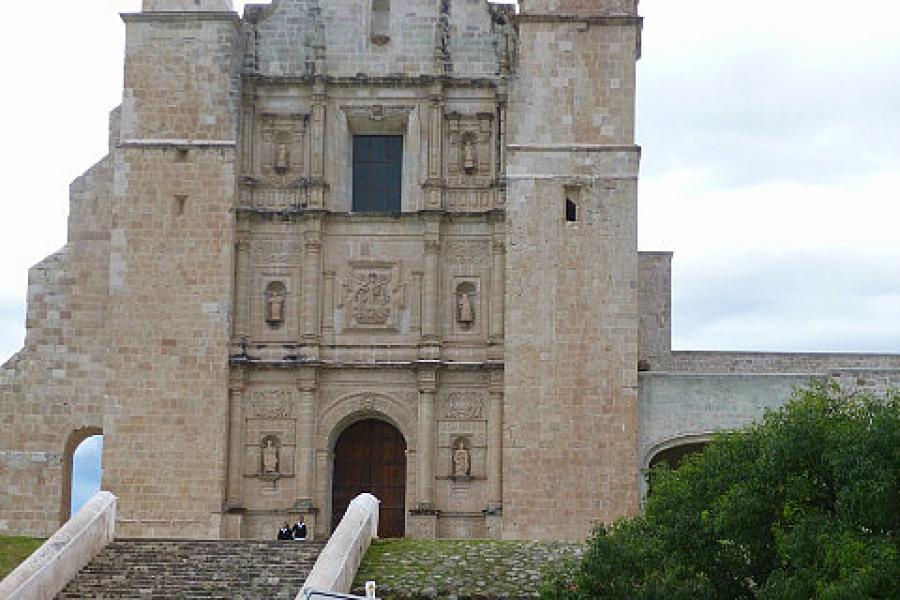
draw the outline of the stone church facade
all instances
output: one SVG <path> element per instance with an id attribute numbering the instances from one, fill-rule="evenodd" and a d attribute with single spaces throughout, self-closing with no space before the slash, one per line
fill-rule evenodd
<path id="1" fill-rule="evenodd" d="M 111 114 L 109 154 L 72 184 L 68 244 L 30 270 L 26 344 L 0 373 L 0 532 L 46 535 L 67 518 L 73 449 L 89 434 L 104 434 L 103 487 L 119 496 L 119 535 L 206 538 L 272 537 L 279 523 L 302 514 L 318 537 L 327 536 L 352 494 L 371 488 L 382 500 L 382 534 L 428 538 L 583 538 L 595 524 L 639 511 L 643 470 L 659 452 L 707 439 L 711 431 L 747 423 L 813 377 L 833 377 L 848 387 L 883 390 L 900 382 L 900 356 L 672 352 L 670 340 L 670 253 L 637 252 L 637 183 L 640 149 L 634 142 L 635 65 L 640 53 L 641 22 L 635 0 L 523 0 L 520 11 L 479 0 L 278 0 L 234 14 L 229 0 L 144 0 L 142 12 L 123 15 L 127 33 L 123 103 Z"/>

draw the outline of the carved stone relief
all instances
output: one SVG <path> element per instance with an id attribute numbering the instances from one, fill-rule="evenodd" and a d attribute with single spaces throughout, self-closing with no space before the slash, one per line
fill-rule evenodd
<path id="1" fill-rule="evenodd" d="M 302 259 L 303 249 L 303 241 L 286 238 L 263 238 L 251 240 L 250 247 L 251 262 L 256 265 L 298 265 Z"/>
<path id="2" fill-rule="evenodd" d="M 445 250 L 444 255 L 446 260 L 449 262 L 462 265 L 483 266 L 487 266 L 491 264 L 492 259 L 491 244 L 489 240 L 449 240 L 443 244 Z"/>
<path id="3" fill-rule="evenodd" d="M 282 419 L 291 417 L 293 413 L 293 405 L 290 392 L 286 390 L 266 390 L 253 392 L 247 405 L 247 415 L 251 417 L 267 419 Z"/>
<path id="4" fill-rule="evenodd" d="M 456 420 L 460 421 L 473 420 L 479 420 L 484 418 L 485 397 L 483 392 L 475 391 L 454 391 L 446 394 L 443 399 L 441 414 L 441 418 L 445 420 Z"/>
<path id="5" fill-rule="evenodd" d="M 400 263 L 373 261 L 356 261 L 350 263 L 350 267 L 345 274 L 342 282 L 338 307 L 343 311 L 343 328 L 380 329 L 394 329 L 398 327 L 399 311 L 406 307 L 406 284 L 400 280 Z"/>

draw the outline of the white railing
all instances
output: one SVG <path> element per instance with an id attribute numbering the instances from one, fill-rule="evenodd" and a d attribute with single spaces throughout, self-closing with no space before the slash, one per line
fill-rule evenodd
<path id="1" fill-rule="evenodd" d="M 112 493 L 101 491 L 92 497 L 75 516 L 66 523 L 24 562 L 0 582 L 0 598 L 7 600 L 52 600 L 87 563 L 114 539 L 117 498 Z"/>
<path id="2" fill-rule="evenodd" d="M 319 556 L 312 570 L 306 580 L 297 600 L 303 600 L 310 591 L 333 592 L 339 594 L 347 594 L 350 590 L 359 565 L 372 540 L 377 537 L 380 500 L 367 493 L 358 496 L 351 502 L 343 518 Z"/>

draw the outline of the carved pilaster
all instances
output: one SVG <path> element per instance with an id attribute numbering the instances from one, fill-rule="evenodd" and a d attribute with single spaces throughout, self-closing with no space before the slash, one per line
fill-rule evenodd
<path id="1" fill-rule="evenodd" d="M 498 218 L 494 223 L 494 231 L 492 243 L 492 261 L 489 338 L 491 345 L 502 345 L 504 337 L 504 322 L 506 275 L 505 271 L 506 265 L 506 254 L 505 223 Z"/>
<path id="2" fill-rule="evenodd" d="M 315 371 L 302 372 L 297 383 L 299 392 L 298 421 L 296 429 L 296 445 L 297 481 L 296 496 L 298 506 L 311 507 L 316 493 L 315 435 L 317 383 Z"/>
<path id="3" fill-rule="evenodd" d="M 437 319 L 439 300 L 438 293 L 439 271 L 439 259 L 440 243 L 437 235 L 427 233 L 424 242 L 425 249 L 423 281 L 422 324 L 422 332 L 423 340 L 427 343 L 437 343 L 439 339 Z"/>
<path id="4" fill-rule="evenodd" d="M 249 337 L 250 327 L 250 300 L 248 296 L 251 285 L 251 272 L 249 263 L 250 251 L 250 244 L 248 240 L 242 238 L 237 241 L 235 251 L 235 288 L 233 333 L 235 338 L 241 339 Z"/>
<path id="5" fill-rule="evenodd" d="M 310 145 L 311 143 L 311 184 L 309 192 L 308 208 L 315 209 L 325 208 L 325 130 L 326 108 L 326 96 L 323 85 L 318 84 L 316 88 L 312 108 Z"/>
<path id="6" fill-rule="evenodd" d="M 435 370 L 420 370 L 419 377 L 418 434 L 417 463 L 417 510 L 427 510 L 433 508 L 434 501 L 436 429 L 435 413 L 436 375 Z"/>
<path id="7" fill-rule="evenodd" d="M 312 228 L 305 232 L 304 254 L 302 275 L 303 281 L 303 304 L 304 308 L 303 331 L 303 342 L 308 345 L 315 345 L 319 344 L 320 310 L 321 251 L 321 220 L 317 219 L 312 223 Z"/>
<path id="8" fill-rule="evenodd" d="M 438 210 L 442 208 L 443 136 L 443 124 L 444 100 L 442 90 L 439 88 L 434 90 L 429 101 L 428 108 L 428 174 L 425 189 L 425 209 L 432 210 Z"/>
<path id="9" fill-rule="evenodd" d="M 502 441 L 503 407 L 504 397 L 502 372 L 492 373 L 492 379 L 489 392 L 487 456 L 487 513 L 496 513 L 502 506 Z"/>
<path id="10" fill-rule="evenodd" d="M 243 458 L 244 436 L 243 398 L 245 389 L 244 382 L 240 381 L 232 381 L 229 386 L 229 425 L 227 441 L 228 447 L 227 481 L 225 506 L 226 511 L 239 509 L 242 505 Z"/>

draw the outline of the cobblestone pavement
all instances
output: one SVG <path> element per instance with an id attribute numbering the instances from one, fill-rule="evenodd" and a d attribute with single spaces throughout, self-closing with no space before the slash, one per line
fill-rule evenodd
<path id="1" fill-rule="evenodd" d="M 429 599 L 434 598 L 464 600 L 508 599 L 537 597 L 543 574 L 561 569 L 567 560 L 581 556 L 583 546 L 579 544 L 548 542 L 471 540 L 467 541 L 433 541 L 388 540 L 375 542 L 367 554 L 354 582 L 354 593 L 364 595 L 365 580 L 376 580 L 378 597 L 386 600 L 397 599 Z"/>

